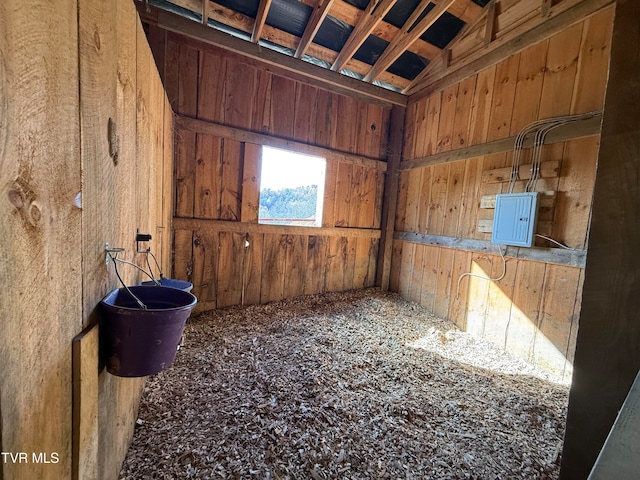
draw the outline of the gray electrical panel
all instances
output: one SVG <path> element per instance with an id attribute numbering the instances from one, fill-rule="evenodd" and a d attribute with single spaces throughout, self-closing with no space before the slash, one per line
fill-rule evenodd
<path id="1" fill-rule="evenodd" d="M 528 193 L 504 194 L 497 194 L 496 200 L 493 227 L 492 232 L 492 243 L 515 246 L 530 247 L 533 245 L 534 231 L 537 213 L 537 208 L 538 192 L 526 192 Z"/>

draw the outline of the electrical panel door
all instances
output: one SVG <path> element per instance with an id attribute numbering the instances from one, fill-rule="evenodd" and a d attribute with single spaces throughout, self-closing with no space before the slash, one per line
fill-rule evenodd
<path id="1" fill-rule="evenodd" d="M 515 246 L 530 247 L 533 245 L 534 231 L 537 213 L 537 208 L 538 192 L 526 192 L 528 193 L 506 194 L 497 194 L 496 201 L 492 234 L 492 243 Z"/>

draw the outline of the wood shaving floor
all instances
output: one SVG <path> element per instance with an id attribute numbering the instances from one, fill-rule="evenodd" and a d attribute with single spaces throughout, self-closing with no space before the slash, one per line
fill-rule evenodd
<path id="1" fill-rule="evenodd" d="M 476 338 L 394 294 L 370 290 L 308 296 L 260 306 L 236 307 L 194 315 L 187 325 L 185 340 L 171 369 L 149 378 L 146 384 L 132 443 L 119 479 L 465 479 L 558 478 L 569 389 L 494 345 Z"/>

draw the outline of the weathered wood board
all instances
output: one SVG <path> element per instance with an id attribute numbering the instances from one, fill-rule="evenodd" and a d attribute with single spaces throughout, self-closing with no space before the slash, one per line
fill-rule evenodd
<path id="1" fill-rule="evenodd" d="M 99 372 L 99 325 L 94 325 L 74 338 L 72 348 L 73 362 L 73 473 L 72 478 L 76 480 L 91 478 L 99 478 L 99 451 L 98 408 L 99 384 L 98 380 Z"/>
<path id="2" fill-rule="evenodd" d="M 121 258 L 143 264 L 144 256 L 134 254 L 136 229 L 154 236 L 154 250 L 164 271 L 169 272 L 168 256 L 171 215 L 170 194 L 172 148 L 166 98 L 133 3 L 125 0 L 107 3 L 88 0 L 37 4 L 9 1 L 0 4 L 0 170 L 3 199 L 0 226 L 7 247 L 0 254 L 3 287 L 0 298 L 4 313 L 0 343 L 3 361 L 0 383 L 2 394 L 2 452 L 26 452 L 28 463 L 3 462 L 0 474 L 3 478 L 116 478 L 131 437 L 142 383 L 134 379 L 123 381 L 98 370 L 98 327 L 82 331 L 98 322 L 100 298 L 118 285 L 112 263 L 105 264 L 105 243 L 125 248 Z M 125 282 L 133 284 L 143 279 L 132 269 L 120 269 Z"/>
<path id="3" fill-rule="evenodd" d="M 3 367 L 0 371 L 2 452 L 58 452 L 58 464 L 26 464 L 3 462 L 0 475 L 6 478 L 72 478 L 72 383 L 71 340 L 83 327 L 81 210 L 72 203 L 82 189 L 78 83 L 78 31 L 76 2 L 53 4 L 46 3 L 38 6 L 39 15 L 34 15 L 32 6 L 20 1 L 9 0 L 0 3 L 0 188 L 3 200 L 0 205 L 0 230 L 4 242 L 0 254 L 0 303 L 2 307 L 0 346 Z"/>

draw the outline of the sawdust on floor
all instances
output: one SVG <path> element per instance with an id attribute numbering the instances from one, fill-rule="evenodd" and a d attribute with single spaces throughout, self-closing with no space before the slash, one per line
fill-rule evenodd
<path id="1" fill-rule="evenodd" d="M 236 307 L 194 315 L 187 325 L 184 342 L 171 369 L 147 379 L 132 443 L 119 479 L 415 479 L 477 479 L 558 478 L 569 387 L 555 383 L 552 378 L 487 341 L 476 338 L 397 295 L 368 289 L 357 291 L 306 296 L 260 306 Z"/>

